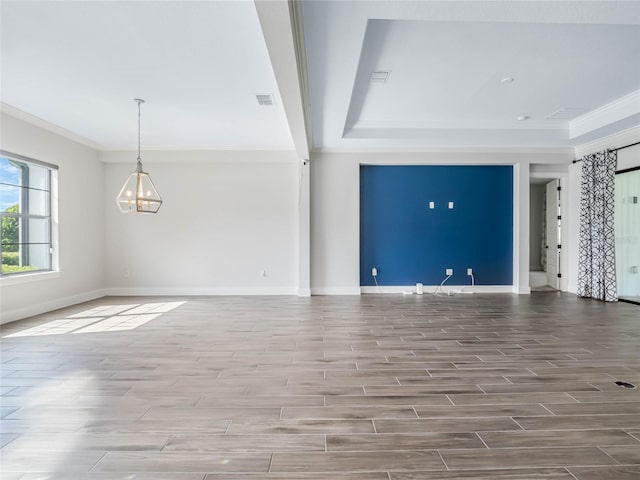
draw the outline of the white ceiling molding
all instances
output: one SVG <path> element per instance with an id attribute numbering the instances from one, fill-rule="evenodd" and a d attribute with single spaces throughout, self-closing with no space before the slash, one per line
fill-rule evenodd
<path id="1" fill-rule="evenodd" d="M 566 121 L 554 120 L 533 120 L 524 122 L 518 124 L 518 128 L 514 128 L 514 122 L 502 120 L 473 120 L 461 118 L 454 120 L 449 119 L 445 120 L 402 120 L 394 121 L 372 120 L 359 120 L 345 133 L 348 133 L 353 130 L 366 129 L 412 130 L 445 129 L 488 129 L 511 130 L 567 130 L 568 134 L 568 126 Z M 353 138 L 356 135 L 349 135 Z"/>
<path id="2" fill-rule="evenodd" d="M 80 144 L 96 150 L 102 150 L 103 146 L 71 131 L 54 124 L 43 119 L 14 107 L 3 102 L 0 102 L 0 112 L 37 127 L 55 134 L 73 141 Z"/>
<path id="3" fill-rule="evenodd" d="M 416 149 L 425 148 L 465 148 L 482 147 L 496 150 L 502 148 L 554 148 L 571 147 L 566 130 L 496 129 L 460 129 L 441 128 L 439 129 L 419 129 L 415 130 L 397 129 L 368 129 L 352 130 L 340 140 L 342 145 L 353 148 L 377 147 L 383 149 L 406 146 Z"/>
<path id="4" fill-rule="evenodd" d="M 570 138 L 576 138 L 600 129 L 606 126 L 640 114 L 640 89 L 629 94 L 619 98 L 609 103 L 569 121 Z"/>
<path id="5" fill-rule="evenodd" d="M 365 154 L 375 153 L 396 154 L 436 154 L 440 153 L 471 154 L 530 154 L 534 151 L 540 155 L 573 155 L 575 149 L 572 147 L 542 147 L 533 149 L 526 147 L 423 147 L 399 146 L 398 147 L 378 148 L 356 147 L 358 148 L 314 148 L 311 153 L 324 154 L 354 154 L 358 153 Z"/>
<path id="6" fill-rule="evenodd" d="M 273 146 L 249 145 L 227 145 L 214 144 L 210 145 L 190 145 L 185 147 L 181 146 L 144 146 L 143 151 L 186 152 L 191 151 L 200 152 L 202 151 L 215 152 L 294 152 L 293 148 L 289 145 Z M 121 148 L 112 148 L 106 147 L 97 150 L 107 152 L 112 151 L 133 151 L 137 148 L 133 145 L 129 145 Z"/>
<path id="7" fill-rule="evenodd" d="M 150 150 L 144 149 L 143 154 L 143 160 L 145 164 L 174 164 L 178 162 L 182 165 L 191 164 L 214 163 L 257 163 L 262 164 L 285 163 L 296 163 L 296 155 L 293 150 L 279 151 L 244 151 L 236 150 L 232 151 L 210 150 Z M 135 157 L 135 152 L 130 150 L 122 151 L 111 150 L 98 152 L 98 159 L 104 163 L 131 163 Z"/>
<path id="8" fill-rule="evenodd" d="M 605 150 L 618 148 L 635 143 L 640 141 L 640 126 L 636 126 L 599 139 L 575 147 L 575 159 L 579 159 L 588 154 Z"/>
<path id="9" fill-rule="evenodd" d="M 294 35 L 294 39 L 297 62 L 301 93 L 303 102 L 303 111 L 307 136 L 307 148 L 313 145 L 313 134 L 311 110 L 311 103 L 309 90 L 308 71 L 308 67 L 306 53 L 304 31 L 304 18 L 302 8 L 302 1 L 289 2 L 290 6 L 291 20 Z"/>
<path id="10" fill-rule="evenodd" d="M 405 152 L 401 154 L 394 151 L 384 151 L 380 150 L 369 152 L 358 151 L 352 152 L 322 152 L 314 153 L 313 159 L 329 158 L 336 161 L 346 160 L 351 162 L 355 161 L 361 165 L 422 165 L 426 164 L 445 165 L 527 165 L 532 163 L 553 165 L 551 164 L 565 165 L 570 164 L 573 159 L 572 149 L 560 151 L 542 151 L 529 149 L 525 151 L 497 151 L 493 150 L 477 151 L 462 151 L 458 150 L 423 152 Z"/>
<path id="11" fill-rule="evenodd" d="M 277 83 L 288 124 L 289 129 L 294 146 L 300 160 L 309 159 L 309 149 L 307 129 L 305 117 L 302 83 L 299 64 L 302 59 L 297 52 L 296 42 L 301 40 L 299 34 L 295 32 L 292 21 L 294 17 L 290 9 L 290 2 L 271 0 L 256 0 L 255 4 L 274 75 Z"/>

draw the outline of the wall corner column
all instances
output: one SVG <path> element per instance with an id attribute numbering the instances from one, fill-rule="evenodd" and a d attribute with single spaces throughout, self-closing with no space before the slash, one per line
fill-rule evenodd
<path id="1" fill-rule="evenodd" d="M 298 162 L 298 176 L 299 180 L 298 193 L 298 286 L 297 295 L 301 297 L 307 297 L 311 295 L 311 230 L 311 221 L 310 188 L 311 184 L 310 179 L 311 172 L 309 160 Z"/>
<path id="2" fill-rule="evenodd" d="M 529 183 L 529 162 L 523 162 L 513 165 L 513 172 L 514 195 L 513 210 L 513 292 L 519 294 L 530 294 L 529 275 Z"/>

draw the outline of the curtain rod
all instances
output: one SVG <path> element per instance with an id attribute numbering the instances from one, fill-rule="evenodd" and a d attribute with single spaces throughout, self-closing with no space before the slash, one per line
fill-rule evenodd
<path id="1" fill-rule="evenodd" d="M 609 149 L 609 151 L 613 151 L 616 152 L 616 151 L 631 147 L 633 146 L 640 145 L 640 142 L 636 142 L 634 143 L 620 147 L 613 149 Z M 572 164 L 573 163 L 576 163 L 582 161 L 582 159 L 576 159 L 578 160 L 573 160 Z"/>
<path id="2" fill-rule="evenodd" d="M 609 150 L 611 151 L 616 151 L 627 148 L 637 145 L 640 145 L 640 142 L 635 142 L 635 143 L 624 146 L 617 148 Z"/>

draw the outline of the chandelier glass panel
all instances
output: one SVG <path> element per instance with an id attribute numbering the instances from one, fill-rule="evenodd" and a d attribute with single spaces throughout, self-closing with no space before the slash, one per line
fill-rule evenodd
<path id="1" fill-rule="evenodd" d="M 155 187 L 148 173 L 143 170 L 140 153 L 140 107 L 144 100 L 140 99 L 134 99 L 138 106 L 138 153 L 136 170 L 129 175 L 116 199 L 117 205 L 122 213 L 157 213 L 162 204 L 162 200 Z"/>

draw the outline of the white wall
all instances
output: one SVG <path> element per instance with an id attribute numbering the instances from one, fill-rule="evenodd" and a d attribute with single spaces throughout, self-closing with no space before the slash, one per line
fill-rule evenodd
<path id="1" fill-rule="evenodd" d="M 476 165 L 507 164 L 514 165 L 514 291 L 528 294 L 529 252 L 529 163 L 563 165 L 564 170 L 574 155 L 568 151 L 550 151 L 536 154 L 523 152 L 441 152 L 339 153 L 319 152 L 311 154 L 311 228 L 312 294 L 356 294 L 360 293 L 359 270 L 359 164 L 408 164 Z"/>
<path id="2" fill-rule="evenodd" d="M 0 128 L 1 148 L 7 151 L 57 165 L 59 169 L 58 174 L 59 259 L 60 275 L 40 275 L 44 280 L 15 283 L 15 278 L 0 279 L 1 323 L 44 312 L 101 296 L 104 282 L 104 267 L 103 254 L 105 245 L 103 165 L 99 162 L 97 152 L 85 146 L 7 115 L 3 113 Z"/>
<path id="3" fill-rule="evenodd" d="M 157 215 L 120 214 L 114 201 L 126 177 L 135 167 L 135 154 L 131 152 L 102 152 L 100 157 L 105 163 L 106 247 L 107 272 L 106 279 L 107 292 L 111 294 L 297 294 L 297 262 L 298 170 L 292 152 L 275 153 L 247 152 L 242 154 L 226 152 L 151 152 L 143 152 L 143 164 L 154 182 L 164 202 Z M 267 273 L 265 277 L 260 276 L 262 269 Z"/>
<path id="4" fill-rule="evenodd" d="M 579 246 L 580 204 L 581 176 L 581 163 L 574 163 L 569 166 L 566 188 L 567 192 L 567 211 L 572 214 L 567 218 L 565 233 L 562 242 L 573 247 L 566 252 L 567 264 L 567 291 L 573 293 L 577 293 L 578 266 Z"/>
<path id="5" fill-rule="evenodd" d="M 360 294 L 359 251 L 359 157 L 349 154 L 311 154 L 311 294 Z"/>
<path id="6" fill-rule="evenodd" d="M 636 167 L 640 166 L 640 145 L 635 145 L 632 147 L 622 149 L 617 152 L 617 170 L 622 170 Z"/>

